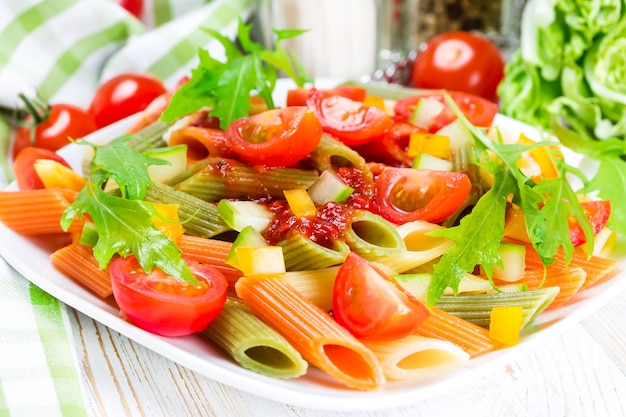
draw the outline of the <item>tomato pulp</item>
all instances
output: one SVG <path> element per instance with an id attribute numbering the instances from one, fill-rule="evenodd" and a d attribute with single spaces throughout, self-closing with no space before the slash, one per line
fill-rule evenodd
<path id="1" fill-rule="evenodd" d="M 429 314 L 428 309 L 397 283 L 369 262 L 352 251 L 340 268 L 335 279 L 333 294 L 333 313 L 336 320 L 358 338 L 373 340 L 393 340 L 407 336 L 427 318 Z"/>
<path id="2" fill-rule="evenodd" d="M 119 258 L 112 262 L 110 271 L 114 297 L 117 303 L 128 319 L 144 330 L 164 336 L 181 336 L 204 330 L 220 313 L 226 300 L 227 280 L 221 272 L 214 268 L 189 259 L 185 259 L 199 284 L 193 285 L 176 279 L 155 268 L 148 274 L 142 268 L 133 254 L 125 258 Z"/>

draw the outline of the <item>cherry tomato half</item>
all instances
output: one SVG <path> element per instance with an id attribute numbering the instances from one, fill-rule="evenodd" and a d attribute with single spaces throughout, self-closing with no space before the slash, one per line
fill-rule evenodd
<path id="1" fill-rule="evenodd" d="M 307 100 L 307 106 L 315 110 L 315 114 L 320 121 L 325 131 L 335 136 L 349 146 L 362 144 L 374 140 L 385 132 L 392 124 L 391 117 L 383 110 L 373 106 L 369 106 L 357 101 L 335 94 L 313 89 Z"/>
<path id="2" fill-rule="evenodd" d="M 228 146 L 243 160 L 253 165 L 280 166 L 290 166 L 304 158 L 315 148 L 321 139 L 322 127 L 312 110 L 302 107 L 285 107 L 287 108 L 269 110 L 249 117 L 235 120 L 228 128 L 226 133 Z"/>
<path id="3" fill-rule="evenodd" d="M 200 284 L 192 285 L 174 278 L 155 267 L 149 275 L 143 269 L 133 254 L 125 258 L 120 257 L 111 263 L 110 273 L 115 300 L 128 319 L 142 329 L 164 336 L 182 336 L 204 330 L 220 313 L 226 300 L 227 280 L 221 272 L 214 268 L 189 259 L 184 259 Z"/>
<path id="4" fill-rule="evenodd" d="M 50 105 L 49 113 L 46 118 L 34 128 L 35 132 L 31 143 L 31 126 L 20 126 L 16 131 L 13 146 L 13 159 L 23 149 L 31 146 L 48 149 L 53 152 L 70 143 L 69 138 L 78 139 L 96 130 L 97 128 L 93 117 L 84 110 L 73 105 L 60 103 Z M 28 116 L 25 121 L 29 123 L 33 120 L 32 116 Z"/>
<path id="5" fill-rule="evenodd" d="M 375 340 L 393 340 L 407 336 L 429 316 L 428 309 L 392 279 L 362 257 L 352 251 L 340 268 L 335 279 L 333 294 L 333 314 L 338 323 L 347 329 L 357 338 Z"/>
<path id="6" fill-rule="evenodd" d="M 489 127 L 492 123 L 498 111 L 497 105 L 490 101 L 477 96 L 465 93 L 452 91 L 448 93 L 459 108 L 472 124 L 478 127 Z M 435 132 L 458 118 L 445 99 L 444 93 L 429 93 L 427 94 L 413 96 L 403 99 L 397 101 L 393 111 L 399 119 L 405 121 L 410 120 L 412 114 L 418 102 L 423 98 L 432 98 L 444 104 L 444 109 L 435 119 L 429 128 L 429 132 Z"/>
<path id="7" fill-rule="evenodd" d="M 595 200 L 593 201 L 582 202 L 581 205 L 585 212 L 586 216 L 592 227 L 594 235 L 597 235 L 606 225 L 609 219 L 611 211 L 610 201 L 606 200 Z M 569 220 L 570 236 L 573 245 L 578 246 L 586 243 L 586 237 L 582 228 L 578 222 L 573 218 Z"/>
<path id="8" fill-rule="evenodd" d="M 55 152 L 48 149 L 32 147 L 27 147 L 20 151 L 14 160 L 13 167 L 17 183 L 20 189 L 24 190 L 41 189 L 45 187 L 35 170 L 34 165 L 37 160 L 42 159 L 47 159 L 56 161 L 68 167 L 69 169 L 70 166 L 63 158 L 55 153 Z"/>
<path id="9" fill-rule="evenodd" d="M 97 89 L 90 105 L 89 112 L 93 117 L 98 128 L 101 128 L 143 110 L 156 98 L 167 91 L 163 83 L 157 78 L 147 74 L 129 73 L 125 73 L 114 77 L 104 83 Z"/>
<path id="10" fill-rule="evenodd" d="M 337 95 L 348 98 L 355 101 L 363 102 L 363 101 L 367 95 L 367 91 L 364 87 L 345 85 L 340 85 L 330 89 L 323 89 L 324 92 L 333 95 Z M 308 88 L 297 88 L 288 90 L 287 94 L 286 105 L 289 106 L 306 106 L 309 95 L 312 90 Z"/>
<path id="11" fill-rule="evenodd" d="M 434 37 L 427 44 L 425 49 L 419 53 L 413 66 L 411 76 L 412 85 L 417 88 L 445 89 L 461 91 L 477 95 L 489 100 L 497 101 L 496 90 L 503 77 L 505 61 L 499 49 L 488 39 L 478 34 L 460 31 L 451 31 Z"/>
<path id="12" fill-rule="evenodd" d="M 388 167 L 383 170 L 376 181 L 376 203 L 382 217 L 396 224 L 401 224 L 416 220 L 422 220 L 434 223 L 439 223 L 454 213 L 465 201 L 471 190 L 471 182 L 466 173 L 422 169 L 402 168 L 392 168 Z"/>
<path id="13" fill-rule="evenodd" d="M 411 167 L 414 158 L 408 155 L 407 151 L 411 133 L 420 133 L 426 131 L 413 124 L 406 122 L 394 120 L 390 127 L 383 135 L 361 146 L 352 147 L 356 151 L 368 161 L 382 162 L 388 165 L 402 167 Z"/>

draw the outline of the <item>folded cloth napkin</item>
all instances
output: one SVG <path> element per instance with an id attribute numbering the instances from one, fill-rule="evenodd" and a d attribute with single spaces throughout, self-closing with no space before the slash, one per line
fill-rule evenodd
<path id="1" fill-rule="evenodd" d="M 256 0 L 145 0 L 141 21 L 128 13 L 113 0 L 1 0 L 0 5 L 0 106 L 16 107 L 19 93 L 37 93 L 50 103 L 61 102 L 87 107 L 97 85 L 117 74 L 130 71 L 152 73 L 171 87 L 196 64 L 198 48 L 207 48 L 214 53 L 219 46 L 203 28 L 211 28 L 231 37 L 235 35 L 239 17 L 246 19 L 251 13 Z M 87 416 L 75 347 L 65 305 L 28 282 L 0 258 L 0 416 Z M 4 177 L 0 176 L 0 189 L 4 188 Z"/>

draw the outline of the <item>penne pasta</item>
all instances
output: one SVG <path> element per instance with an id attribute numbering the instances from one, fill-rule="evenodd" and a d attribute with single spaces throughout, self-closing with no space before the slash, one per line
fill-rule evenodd
<path id="1" fill-rule="evenodd" d="M 431 310 L 430 315 L 414 332 L 419 335 L 444 340 L 448 340 L 468 353 L 471 358 L 497 349 L 504 346 L 498 342 L 493 340 L 489 337 L 489 330 L 476 325 L 455 316 L 436 307 Z"/>
<path id="2" fill-rule="evenodd" d="M 111 279 L 108 267 L 104 269 L 100 269 L 98 261 L 93 256 L 92 249 L 88 246 L 76 242 L 57 250 L 50 255 L 50 259 L 52 263 L 57 269 L 70 278 L 84 286 L 97 295 L 102 298 L 106 298 L 112 295 Z"/>
<path id="3" fill-rule="evenodd" d="M 226 144 L 225 133 L 221 130 L 197 126 L 189 125 L 170 131 L 168 142 L 170 146 L 183 144 L 187 145 L 188 153 L 188 165 L 193 164 L 209 157 L 232 157 L 233 153 L 229 149 Z"/>
<path id="4" fill-rule="evenodd" d="M 277 244 L 282 247 L 286 270 L 291 271 L 317 269 L 325 268 L 339 264 L 343 262 L 350 251 L 348 245 L 344 242 L 340 240 L 333 241 L 333 248 L 327 248 L 316 243 L 302 234 L 297 233 L 289 236 L 284 240 Z"/>
<path id="5" fill-rule="evenodd" d="M 374 354 L 346 330 L 337 323 L 325 312 L 307 300 L 279 276 L 252 276 L 240 279 L 236 285 L 236 293 L 254 313 L 284 336 L 302 355 L 309 362 L 347 386 L 362 390 L 372 390 L 381 388 L 385 380 L 381 366 Z"/>
<path id="6" fill-rule="evenodd" d="M 231 243 L 214 239 L 210 239 L 185 235 L 182 235 L 177 241 L 178 246 L 184 255 L 199 262 L 212 266 L 222 272 L 231 286 L 242 276 L 241 271 L 233 267 L 225 262 L 227 256 L 232 245 Z"/>
<path id="7" fill-rule="evenodd" d="M 401 339 L 389 341 L 364 341 L 365 345 L 372 350 L 380 362 L 387 380 L 416 381 L 455 370 L 465 365 L 470 360 L 470 355 L 459 347 L 448 341 L 416 335 L 410 335 Z"/>
<path id="8" fill-rule="evenodd" d="M 325 311 L 330 311 L 332 308 L 332 298 L 335 278 L 340 267 L 330 267 L 330 268 L 302 271 L 288 271 L 282 278 L 301 294 L 305 298 Z"/>
<path id="9" fill-rule="evenodd" d="M 272 377 L 285 379 L 298 377 L 306 373 L 308 364 L 294 347 L 282 336 L 252 313 L 242 302 L 228 298 L 220 314 L 202 334 L 207 337 L 232 356 L 234 360 L 242 366 L 255 372 Z"/>
<path id="10" fill-rule="evenodd" d="M 364 210 L 356 210 L 352 217 L 349 227 L 344 233 L 346 242 L 352 251 L 369 260 L 377 260 L 382 257 L 402 257 L 406 252 L 406 246 L 402 238 L 394 226 L 389 222 L 378 215 Z"/>
<path id="11" fill-rule="evenodd" d="M 44 189 L 17 191 L 0 191 L 0 219 L 7 227 L 20 234 L 28 236 L 34 236 L 65 233 L 60 224 L 60 220 L 66 208 L 76 197 L 77 193 L 74 191 L 55 188 Z M 68 232 L 78 232 L 82 229 L 83 221 L 76 219 L 72 224 Z"/>

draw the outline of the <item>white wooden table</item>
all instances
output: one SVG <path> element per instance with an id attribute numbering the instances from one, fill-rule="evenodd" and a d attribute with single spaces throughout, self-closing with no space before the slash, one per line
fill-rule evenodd
<path id="1" fill-rule="evenodd" d="M 149 350 L 80 313 L 69 310 L 78 353 L 83 369 L 82 373 L 87 403 L 92 416 L 120 417 L 124 416 L 175 417 L 197 416 L 242 417 L 254 416 L 291 417 L 347 417 L 452 416 L 473 417 L 531 416 L 552 417 L 626 416 L 626 293 L 622 293 L 583 321 L 530 353 L 463 388 L 405 407 L 367 412 L 329 412 L 295 407 L 267 400 L 221 384 L 178 365 Z"/>

